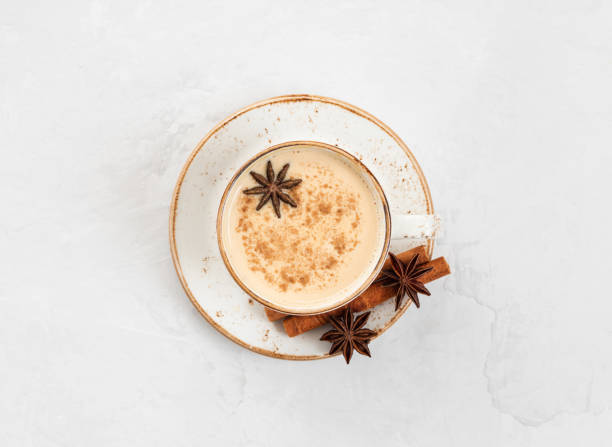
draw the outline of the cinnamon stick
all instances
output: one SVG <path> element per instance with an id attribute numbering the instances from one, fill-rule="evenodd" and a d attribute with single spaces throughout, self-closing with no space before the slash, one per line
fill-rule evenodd
<path id="1" fill-rule="evenodd" d="M 402 262 L 408 262 L 414 255 L 419 254 L 419 261 L 422 262 L 429 260 L 424 246 L 419 246 L 399 254 L 398 257 Z M 265 312 L 269 321 L 276 321 L 281 320 L 286 317 L 291 316 L 268 308 L 265 308 Z M 382 268 L 383 270 L 391 268 L 391 263 L 389 258 L 387 258 Z M 366 294 L 369 289 L 368 289 L 363 293 Z M 356 300 L 360 300 L 359 296 Z"/>
<path id="2" fill-rule="evenodd" d="M 267 308 L 265 308 L 265 312 L 267 317 L 270 321 L 277 321 L 282 319 L 288 316 L 289 315 Z"/>
<path id="3" fill-rule="evenodd" d="M 324 314 L 309 316 L 290 316 L 283 321 L 284 328 L 288 336 L 293 337 L 323 325 L 328 321 L 329 317 L 341 314 L 343 310 L 342 308 Z M 350 307 L 353 312 L 361 312 L 370 309 L 392 297 L 396 294 L 394 287 L 385 287 L 379 284 L 374 284 L 368 288 L 365 292 L 349 304 Z M 425 274 L 420 278 L 423 283 L 427 283 L 450 274 L 450 269 L 445 259 L 442 257 L 429 261 L 428 265 L 434 268 Z"/>

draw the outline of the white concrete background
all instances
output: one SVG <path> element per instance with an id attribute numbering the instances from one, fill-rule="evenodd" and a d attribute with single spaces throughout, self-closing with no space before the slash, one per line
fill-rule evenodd
<path id="1" fill-rule="evenodd" d="M 612 6 L 605 1 L 395 1 L 383 5 L 360 1 L 312 2 L 143 1 L 3 2 L 0 7 L 0 201 L 0 446 L 191 446 L 195 445 L 296 446 L 331 445 L 610 446 L 612 441 L 612 295 L 607 287 L 611 255 L 610 166 L 612 159 Z M 374 359 L 356 357 L 348 368 L 339 359 L 300 363 L 265 358 L 238 347 L 209 327 L 184 296 L 173 269 L 167 241 L 168 205 L 179 170 L 193 147 L 216 122 L 244 105 L 270 96 L 301 92 L 333 96 L 364 108 L 388 123 L 411 146 L 429 181 L 436 208 L 446 221 L 446 234 L 435 252 L 448 258 L 456 273 L 431 287 L 433 294 L 372 345 Z"/>

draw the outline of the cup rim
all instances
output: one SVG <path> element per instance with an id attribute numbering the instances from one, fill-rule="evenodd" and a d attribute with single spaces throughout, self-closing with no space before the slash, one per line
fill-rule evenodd
<path id="1" fill-rule="evenodd" d="M 225 266 L 235 282 L 251 297 L 269 309 L 290 315 L 316 315 L 332 311 L 346 305 L 363 293 L 377 277 L 383 266 L 388 254 L 391 236 L 391 218 L 389 204 L 383 189 L 374 175 L 358 158 L 346 151 L 336 146 L 321 142 L 306 140 L 295 140 L 273 145 L 256 154 L 243 163 L 229 181 L 220 200 L 217 215 L 216 226 L 217 240 L 220 253 Z M 242 173 L 257 160 L 274 151 L 284 148 L 304 145 L 318 147 L 332 151 L 348 159 L 361 168 L 370 179 L 380 198 L 385 219 L 385 236 L 380 256 L 369 275 L 361 286 L 356 289 L 346 298 L 340 302 L 320 309 L 306 311 L 293 309 L 289 307 L 279 305 L 271 302 L 254 292 L 241 280 L 229 261 L 222 237 L 222 223 L 225 206 L 229 193 Z"/>

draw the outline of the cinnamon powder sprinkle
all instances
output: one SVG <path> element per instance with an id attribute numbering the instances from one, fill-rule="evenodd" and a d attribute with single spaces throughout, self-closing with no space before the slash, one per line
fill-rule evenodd
<path id="1" fill-rule="evenodd" d="M 237 200 L 238 219 L 235 231 L 239 233 L 248 265 L 251 271 L 260 273 L 270 285 L 280 291 L 300 291 L 306 288 L 316 290 L 328 287 L 337 281 L 337 273 L 343 264 L 343 258 L 355 250 L 359 242 L 361 216 L 357 205 L 359 195 L 338 181 L 331 170 L 319 164 L 308 165 L 307 172 L 294 172 L 295 176 L 302 178 L 303 182 L 291 191 L 298 207 L 283 209 L 283 219 L 271 219 L 270 209 L 254 210 L 252 196 L 242 195 Z"/>

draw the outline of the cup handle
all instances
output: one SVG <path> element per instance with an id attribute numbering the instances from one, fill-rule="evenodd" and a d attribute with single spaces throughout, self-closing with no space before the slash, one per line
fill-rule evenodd
<path id="1" fill-rule="evenodd" d="M 392 224 L 391 239 L 405 239 L 409 238 L 414 239 L 426 239 L 433 238 L 440 228 L 440 220 L 439 216 L 434 214 L 424 215 L 398 214 L 392 214 L 391 218 Z"/>

